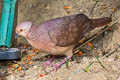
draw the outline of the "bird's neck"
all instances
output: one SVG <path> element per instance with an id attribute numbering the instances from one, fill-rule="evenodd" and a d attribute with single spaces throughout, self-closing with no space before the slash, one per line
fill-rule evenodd
<path id="1" fill-rule="evenodd" d="M 39 26 L 37 26 L 33 24 L 32 24 L 29 30 L 29 32 L 28 32 L 26 37 L 27 39 L 30 38 L 30 34 L 34 34 L 36 31 L 38 27 Z"/>
<path id="2" fill-rule="evenodd" d="M 30 32 L 34 31 L 37 27 L 37 25 L 32 24 L 29 31 Z"/>

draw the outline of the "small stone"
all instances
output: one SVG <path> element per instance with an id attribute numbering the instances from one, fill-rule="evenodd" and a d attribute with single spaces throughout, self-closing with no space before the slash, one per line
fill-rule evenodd
<path id="1" fill-rule="evenodd" d="M 44 7 L 47 9 L 50 9 L 50 7 L 48 6 Z"/>
<path id="2" fill-rule="evenodd" d="M 32 8 L 32 4 L 29 4 L 29 8 Z"/>
<path id="3" fill-rule="evenodd" d="M 114 61 L 114 58 L 108 58 L 107 61 L 110 62 Z"/>
<path id="4" fill-rule="evenodd" d="M 82 61 L 83 59 L 83 62 L 88 62 L 88 58 L 87 57 L 83 57 Z"/>

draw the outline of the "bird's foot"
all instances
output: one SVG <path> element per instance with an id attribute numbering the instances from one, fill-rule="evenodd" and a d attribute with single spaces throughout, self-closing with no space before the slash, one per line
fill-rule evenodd
<path id="1" fill-rule="evenodd" d="M 47 61 L 41 65 L 45 67 L 51 65 L 53 63 L 50 61 Z"/>
<path id="2" fill-rule="evenodd" d="M 56 71 L 63 65 L 59 64 L 55 64 L 53 70 L 51 71 Z"/>
<path id="3" fill-rule="evenodd" d="M 53 71 L 57 71 L 64 63 L 72 57 L 73 56 L 67 56 L 64 60 L 57 64 L 53 65 L 54 68 L 53 69 L 51 72 Z"/>
<path id="4" fill-rule="evenodd" d="M 44 67 L 51 66 L 52 64 L 52 63 L 56 57 L 54 55 L 53 57 L 41 65 Z"/>

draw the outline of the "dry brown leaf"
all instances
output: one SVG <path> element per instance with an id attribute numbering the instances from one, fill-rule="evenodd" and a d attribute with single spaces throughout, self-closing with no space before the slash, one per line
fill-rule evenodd
<path id="1" fill-rule="evenodd" d="M 88 46 L 92 48 L 94 48 L 92 43 L 90 42 L 88 42 Z"/>
<path id="2" fill-rule="evenodd" d="M 112 12 L 114 13 L 117 9 L 116 8 L 112 8 Z"/>
<path id="3" fill-rule="evenodd" d="M 71 9 L 71 7 L 67 5 L 68 6 L 64 6 L 64 9 Z"/>
<path id="4" fill-rule="evenodd" d="M 46 75 L 40 74 L 40 77 L 44 77 Z"/>
<path id="5" fill-rule="evenodd" d="M 32 48 L 33 52 L 38 53 L 40 51 L 37 49 L 33 48 L 33 50 Z"/>
<path id="6" fill-rule="evenodd" d="M 17 71 L 21 71 L 22 69 L 22 67 L 18 67 L 17 70 Z"/>
<path id="7" fill-rule="evenodd" d="M 24 48 L 27 48 L 27 46 L 28 45 L 24 44 Z"/>
<path id="8" fill-rule="evenodd" d="M 13 64 L 13 68 L 18 68 L 19 66 L 19 64 Z"/>
<path id="9" fill-rule="evenodd" d="M 31 60 L 31 57 L 29 56 L 25 57 L 28 59 L 26 60 Z"/>

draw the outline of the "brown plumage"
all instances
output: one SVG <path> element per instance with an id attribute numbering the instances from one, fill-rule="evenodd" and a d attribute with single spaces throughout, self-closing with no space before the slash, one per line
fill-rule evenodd
<path id="1" fill-rule="evenodd" d="M 94 29 L 94 28 L 102 26 L 107 24 L 111 22 L 111 18 L 107 17 L 96 19 L 89 19 L 86 15 L 82 14 L 76 14 L 74 15 L 66 16 L 49 20 L 42 23 L 38 26 L 35 25 L 30 22 L 24 22 L 17 25 L 16 29 L 16 33 L 26 38 L 31 45 L 36 48 L 40 50 L 41 51 L 47 52 L 47 53 L 55 55 L 62 54 L 68 56 L 65 59 L 58 64 L 57 63 L 56 70 L 61 66 L 61 65 L 65 63 L 66 59 L 70 59 L 72 56 L 73 55 L 72 50 L 74 47 L 78 42 L 84 35 L 84 34 L 90 30 Z M 45 63 L 46 64 L 44 65 L 49 64 L 53 61 L 54 58 L 52 58 L 52 59 Z"/>

